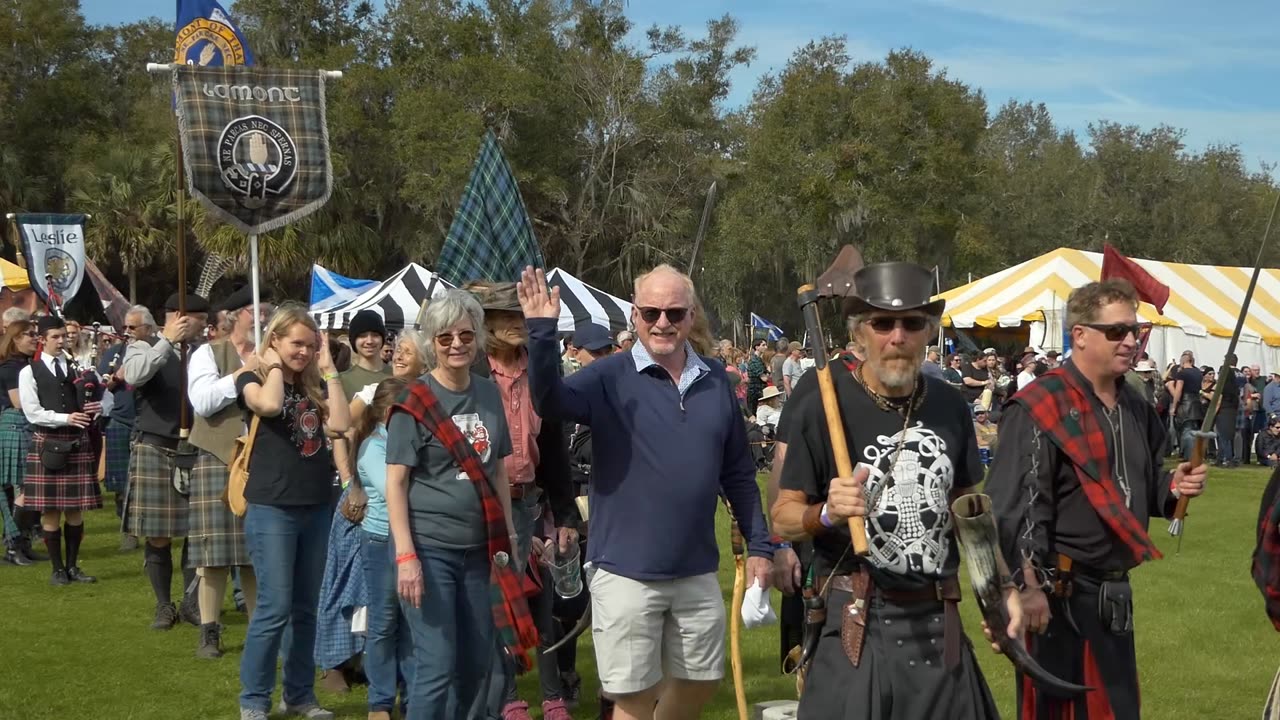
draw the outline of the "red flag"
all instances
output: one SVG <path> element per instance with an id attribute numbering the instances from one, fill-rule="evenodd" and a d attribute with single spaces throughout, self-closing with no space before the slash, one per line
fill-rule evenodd
<path id="1" fill-rule="evenodd" d="M 1171 288 L 1160 282 L 1136 262 L 1122 254 L 1108 243 L 1104 247 L 1104 255 L 1101 273 L 1101 280 L 1117 278 L 1129 281 L 1134 287 L 1138 295 L 1139 299 L 1154 306 L 1160 314 L 1163 314 L 1163 309 L 1169 298 Z"/>

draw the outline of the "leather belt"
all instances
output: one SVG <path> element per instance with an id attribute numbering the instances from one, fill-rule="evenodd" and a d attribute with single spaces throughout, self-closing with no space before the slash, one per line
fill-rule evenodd
<path id="1" fill-rule="evenodd" d="M 173 451 L 177 450 L 179 442 L 179 438 L 172 438 L 147 432 L 138 432 L 137 442 L 146 444 Z"/>
<path id="2" fill-rule="evenodd" d="M 875 595 L 892 604 L 899 605 L 943 601 L 958 602 L 961 598 L 961 590 L 957 578 L 951 577 L 915 589 L 905 590 L 892 590 L 879 587 L 874 588 Z M 854 575 L 832 576 L 829 585 L 833 590 L 854 593 Z"/>
<path id="3" fill-rule="evenodd" d="M 531 483 L 510 484 L 510 493 L 511 499 L 516 500 L 523 499 L 531 490 L 535 483 Z"/>
<path id="4" fill-rule="evenodd" d="M 962 596 L 958 579 L 954 576 L 934 582 L 919 588 L 904 590 L 887 589 L 876 587 L 865 567 L 860 567 L 851 575 L 832 576 L 819 591 L 824 592 L 829 589 L 849 593 L 851 597 L 841 616 L 841 638 L 846 655 L 855 668 L 859 664 L 865 632 L 869 597 L 873 595 L 892 605 L 906 605 L 939 602 L 943 603 L 944 661 L 947 668 L 953 669 L 959 665 L 962 633 L 958 604 Z"/>

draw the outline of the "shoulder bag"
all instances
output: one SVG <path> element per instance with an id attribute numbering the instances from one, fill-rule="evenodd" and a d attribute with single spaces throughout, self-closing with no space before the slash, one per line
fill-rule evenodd
<path id="1" fill-rule="evenodd" d="M 247 502 L 245 498 L 245 492 L 249 478 L 249 465 L 255 439 L 258 431 L 260 418 L 255 412 L 246 435 L 238 438 L 233 449 L 226 489 L 225 502 L 232 513 L 238 517 L 243 517 L 247 510 Z"/>

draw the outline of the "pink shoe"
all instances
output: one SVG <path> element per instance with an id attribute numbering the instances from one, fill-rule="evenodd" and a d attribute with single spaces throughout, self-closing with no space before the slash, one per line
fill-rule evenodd
<path id="1" fill-rule="evenodd" d="M 552 701 L 545 701 L 542 703 L 543 715 L 543 720 L 573 720 L 569 712 L 565 701 L 561 700 L 554 700 Z"/>
<path id="2" fill-rule="evenodd" d="M 503 720 L 532 720 L 528 710 L 528 704 L 522 701 L 515 701 L 505 705 L 502 711 L 502 716 Z"/>

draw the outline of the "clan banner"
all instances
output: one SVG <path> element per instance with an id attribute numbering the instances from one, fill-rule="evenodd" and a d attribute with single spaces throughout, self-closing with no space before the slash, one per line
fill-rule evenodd
<path id="1" fill-rule="evenodd" d="M 21 248 L 27 268 L 31 286 L 46 304 L 61 309 L 78 292 L 84 276 L 86 260 L 84 224 L 87 216 L 80 214 L 17 214 L 13 220 L 19 231 Z"/>
<path id="2" fill-rule="evenodd" d="M 325 109 L 325 80 L 322 72 L 236 66 L 224 67 L 174 66 L 174 82 L 178 120 L 188 191 L 221 220 L 249 235 L 265 233 L 297 221 L 321 207 L 331 195 L 332 179 Z"/>

